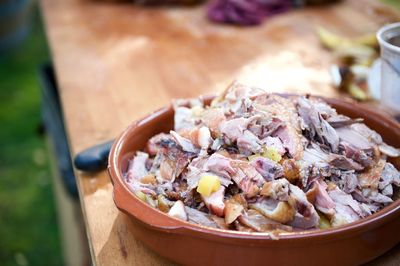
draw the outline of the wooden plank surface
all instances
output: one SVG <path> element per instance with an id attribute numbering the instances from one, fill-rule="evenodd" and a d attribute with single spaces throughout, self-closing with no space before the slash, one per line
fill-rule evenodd
<path id="1" fill-rule="evenodd" d="M 273 91 L 305 92 L 334 97 L 338 95 L 330 85 L 329 66 L 332 61 L 332 55 L 320 47 L 314 32 L 317 25 L 323 26 L 335 32 L 349 36 L 375 31 L 381 25 L 394 19 L 393 14 L 387 12 L 378 4 L 370 0 L 348 1 L 335 5 L 297 10 L 275 17 L 258 27 L 244 28 L 212 24 L 205 19 L 203 7 L 189 8 L 143 8 L 130 4 L 115 4 L 92 1 L 41 0 L 46 29 L 53 57 L 72 154 L 98 143 L 115 137 L 134 120 L 170 102 L 171 98 L 188 97 L 217 92 L 235 79 Z M 77 180 L 93 261 L 97 265 L 157 265 L 170 263 L 149 250 L 128 233 L 126 216 L 116 210 L 112 200 L 112 186 L 105 171 L 92 176 L 77 172 Z M 400 247 L 396 247 L 390 254 L 377 259 L 373 264 L 400 265 Z"/>

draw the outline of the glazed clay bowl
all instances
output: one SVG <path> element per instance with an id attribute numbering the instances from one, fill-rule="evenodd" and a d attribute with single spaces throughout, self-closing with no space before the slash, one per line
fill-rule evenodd
<path id="1" fill-rule="evenodd" d="M 336 228 L 325 230 L 317 230 L 289 233 L 280 236 L 278 240 L 274 240 L 264 233 L 248 233 L 209 228 L 170 217 L 166 214 L 149 206 L 134 195 L 123 181 L 123 173 L 127 169 L 128 161 L 135 152 L 144 148 L 149 138 L 161 132 L 169 132 L 173 127 L 173 118 L 174 112 L 172 107 L 167 107 L 153 113 L 129 126 L 115 142 L 110 152 L 108 170 L 114 186 L 114 199 L 116 206 L 130 218 L 128 227 L 133 235 L 154 251 L 171 260 L 186 265 L 254 265 L 258 264 L 279 265 L 356 265 L 372 260 L 400 242 L 400 235 L 397 230 L 400 226 L 400 199 L 396 201 L 377 213 L 356 222 Z M 400 132 L 400 126 L 395 120 L 353 102 L 335 99 L 324 99 L 341 113 L 353 117 L 362 117 L 367 125 L 378 132 L 389 145 L 399 146 Z M 394 162 L 398 169 L 399 164 Z"/>

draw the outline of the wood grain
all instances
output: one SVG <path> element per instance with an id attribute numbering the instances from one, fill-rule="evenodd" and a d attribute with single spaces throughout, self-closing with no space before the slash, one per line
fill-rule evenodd
<path id="1" fill-rule="evenodd" d="M 369 0 L 345 1 L 341 4 L 297 10 L 272 18 L 259 27 L 245 28 L 212 24 L 205 19 L 204 7 L 188 8 L 143 8 L 128 4 L 102 3 L 98 1 L 56 0 L 42 0 L 41 4 L 57 76 L 66 126 L 72 154 L 98 143 L 115 137 L 134 120 L 170 102 L 171 98 L 188 97 L 217 92 L 235 79 L 273 91 L 304 92 L 334 97 L 339 95 L 331 86 L 328 70 L 332 60 L 332 55 L 321 47 L 315 35 L 315 27 L 320 25 L 340 34 L 351 36 L 376 31 L 382 24 L 399 18 L 392 12 L 388 12 L 378 4 Z M 96 175 L 87 175 L 76 171 L 78 186 L 94 265 L 157 265 L 169 263 L 143 246 L 127 230 L 126 217 L 115 208 L 112 199 L 112 186 L 106 173 L 102 172 Z M 400 261 L 400 248 L 398 247 L 388 255 L 379 259 L 376 264 L 398 265 Z"/>

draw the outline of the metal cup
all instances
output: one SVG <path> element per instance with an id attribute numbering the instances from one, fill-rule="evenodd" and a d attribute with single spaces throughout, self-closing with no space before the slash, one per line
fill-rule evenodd
<path id="1" fill-rule="evenodd" d="M 377 38 L 381 48 L 381 101 L 383 105 L 393 110 L 393 111 L 400 112 L 400 22 L 392 24 L 390 24 L 383 27 L 377 32 Z"/>

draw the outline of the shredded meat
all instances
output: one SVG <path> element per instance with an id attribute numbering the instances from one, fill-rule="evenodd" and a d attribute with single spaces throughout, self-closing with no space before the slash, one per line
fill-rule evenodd
<path id="1" fill-rule="evenodd" d="M 380 135 L 363 123 L 362 119 L 344 116 L 323 101 L 310 97 L 285 97 L 267 93 L 261 89 L 233 83 L 207 107 L 201 99 L 178 100 L 174 102 L 174 130 L 156 135 L 149 139 L 144 152 L 138 150 L 129 163 L 123 177 L 129 188 L 139 197 L 150 205 L 173 217 L 204 226 L 228 230 L 236 230 L 244 232 L 264 232 L 274 239 L 282 232 L 316 229 L 328 222 L 331 226 L 338 226 L 359 220 L 378 211 L 394 201 L 397 189 L 400 185 L 400 173 L 392 164 L 386 161 L 387 157 L 400 157 L 400 150 L 385 143 Z"/>

